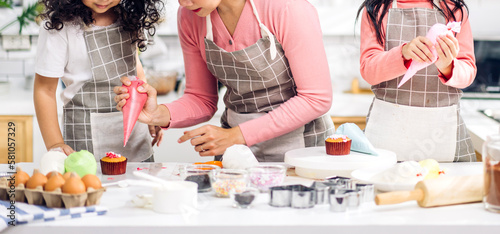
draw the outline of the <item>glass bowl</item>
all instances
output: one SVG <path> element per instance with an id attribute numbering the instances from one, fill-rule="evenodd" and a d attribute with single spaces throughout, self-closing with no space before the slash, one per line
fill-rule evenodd
<path id="1" fill-rule="evenodd" d="M 194 164 L 190 165 L 186 165 L 180 168 L 180 174 L 182 179 L 186 181 L 190 181 L 194 182 L 198 184 L 198 192 L 207 192 L 211 191 L 212 187 L 212 183 L 211 179 L 218 170 L 220 170 L 220 167 L 216 165 Z"/>
<path id="2" fill-rule="evenodd" d="M 232 191 L 237 192 L 241 192 L 247 187 L 248 181 L 248 172 L 244 170 L 232 169 L 223 169 L 216 171 L 212 177 L 212 189 L 214 190 L 217 197 L 229 197 L 229 192 Z"/>
<path id="3" fill-rule="evenodd" d="M 237 192 L 233 189 L 229 191 L 230 198 L 233 202 L 233 207 L 237 208 L 246 209 L 250 208 L 253 201 L 255 200 L 259 193 L 259 190 L 255 188 L 251 187 L 246 187 L 246 188 Z"/>
<path id="4" fill-rule="evenodd" d="M 248 169 L 249 175 L 250 185 L 258 189 L 262 192 L 267 192 L 271 186 L 272 187 L 282 185 L 286 176 L 286 167 L 279 165 L 258 165 Z"/>

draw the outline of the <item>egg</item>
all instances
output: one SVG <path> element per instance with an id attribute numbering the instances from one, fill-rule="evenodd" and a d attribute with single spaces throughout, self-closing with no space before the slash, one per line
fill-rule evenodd
<path id="1" fill-rule="evenodd" d="M 47 191 L 53 191 L 57 189 L 57 188 L 61 188 L 65 182 L 61 174 L 56 171 L 53 171 L 50 176 L 50 177 L 44 187 L 44 190 Z"/>
<path id="2" fill-rule="evenodd" d="M 51 171 L 47 173 L 46 176 L 48 180 L 51 178 L 53 172 L 55 172 L 62 177 L 62 174 L 57 171 Z"/>
<path id="3" fill-rule="evenodd" d="M 47 178 L 44 174 L 40 173 L 38 169 L 35 169 L 32 176 L 26 183 L 26 188 L 30 189 L 34 189 L 40 186 L 44 187 L 44 186 L 47 182 Z"/>
<path id="4" fill-rule="evenodd" d="M 86 174 L 82 179 L 82 180 L 88 190 L 89 187 L 96 189 L 98 189 L 102 188 L 101 182 L 99 178 L 95 175 L 91 174 Z"/>
<path id="5" fill-rule="evenodd" d="M 63 174 L 63 178 L 64 180 L 68 180 L 70 178 L 71 174 L 71 172 L 67 172 Z"/>
<path id="6" fill-rule="evenodd" d="M 78 175 L 74 172 L 72 172 L 70 178 L 66 180 L 63 186 L 62 187 L 62 191 L 63 193 L 72 194 L 78 194 L 85 193 L 86 189 L 85 185 Z"/>
<path id="7" fill-rule="evenodd" d="M 15 184 L 16 188 L 19 184 L 27 185 L 26 184 L 30 177 L 25 171 L 22 171 L 21 167 L 17 167 L 16 169 L 15 180 Z"/>

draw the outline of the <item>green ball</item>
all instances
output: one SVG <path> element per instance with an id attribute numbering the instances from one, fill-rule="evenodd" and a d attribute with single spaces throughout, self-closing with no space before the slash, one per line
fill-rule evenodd
<path id="1" fill-rule="evenodd" d="M 65 160 L 65 171 L 68 172 L 75 172 L 81 177 L 82 177 L 88 174 L 93 174 L 95 175 L 97 170 L 97 166 L 96 161 L 93 154 L 90 152 L 86 150 L 80 150 L 79 152 L 75 152 L 69 155 Z"/>

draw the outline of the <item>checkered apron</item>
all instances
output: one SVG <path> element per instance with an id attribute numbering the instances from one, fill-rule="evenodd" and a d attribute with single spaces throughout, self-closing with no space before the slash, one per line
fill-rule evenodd
<path id="1" fill-rule="evenodd" d="M 453 161 L 475 161 L 475 152 L 471 140 L 464 123 L 459 114 L 459 101 L 463 92 L 459 89 L 445 85 L 439 80 L 437 67 L 434 64 L 417 72 L 412 79 L 399 88 L 396 88 L 403 76 L 372 86 L 372 90 L 375 95 L 376 101 L 383 101 L 403 106 L 408 106 L 423 109 L 429 109 L 445 107 L 456 106 L 456 113 L 457 123 L 455 155 Z M 406 43 L 418 36 L 425 36 L 430 27 L 437 23 L 445 24 L 447 19 L 440 13 L 438 9 L 414 8 L 409 8 L 405 9 L 397 8 L 397 0 L 393 0 L 393 8 L 389 10 L 386 34 L 385 50 L 387 51 L 404 43 Z M 370 124 L 369 118 L 372 112 L 373 102 L 367 118 L 367 124 Z M 433 2 L 439 6 L 439 0 Z M 407 120 L 408 124 L 412 124 L 412 120 Z M 386 133 L 389 134 L 398 134 L 396 133 Z"/>
<path id="2" fill-rule="evenodd" d="M 229 128 L 234 127 L 241 123 L 260 117 L 277 108 L 284 102 L 297 95 L 296 86 L 288 62 L 281 45 L 267 28 L 261 23 L 252 1 L 250 1 L 261 30 L 263 37 L 254 44 L 242 50 L 231 52 L 227 52 L 214 43 L 210 15 L 206 16 L 207 30 L 205 41 L 207 64 L 209 70 L 227 89 L 223 99 L 226 107 L 221 120 L 222 128 Z M 314 120 L 304 126 L 289 133 L 261 143 L 256 144 L 250 147 L 259 161 L 283 161 L 285 152 L 292 149 L 324 145 L 324 141 L 328 135 L 332 134 L 334 130 L 333 123 L 329 117 L 325 115 Z M 263 132 L 268 131 L 265 126 L 261 126 Z"/>
<path id="3" fill-rule="evenodd" d="M 91 64 L 92 78 L 86 82 L 73 98 L 64 107 L 64 141 L 75 150 L 87 150 L 94 153 L 97 161 L 104 156 L 106 152 L 111 151 L 127 156 L 129 161 L 143 161 L 152 155 L 148 126 L 141 123 L 137 123 L 128 142 L 126 147 L 123 147 L 123 114 L 116 109 L 116 104 L 113 100 L 114 96 L 113 87 L 121 85 L 120 76 L 136 76 L 136 45 L 131 42 L 130 34 L 120 27 L 112 25 L 98 30 L 84 30 L 84 36 Z"/>

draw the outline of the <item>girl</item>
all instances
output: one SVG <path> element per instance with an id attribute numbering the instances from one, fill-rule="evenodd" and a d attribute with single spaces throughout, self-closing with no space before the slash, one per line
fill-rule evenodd
<path id="1" fill-rule="evenodd" d="M 244 144 L 249 145 L 259 161 L 282 161 L 287 150 L 324 144 L 325 137 L 333 132 L 333 123 L 329 117 L 323 115 L 330 109 L 332 92 L 330 76 L 318 17 L 314 7 L 305 0 L 178 0 L 181 6 L 178 12 L 178 29 L 184 56 L 187 83 L 185 93 L 178 101 L 163 105 L 156 105 L 154 89 L 145 84 L 143 88 L 150 98 L 138 120 L 145 123 L 176 128 L 191 126 L 208 120 L 216 113 L 218 96 L 217 89 L 217 80 L 228 88 L 223 100 L 226 107 L 221 120 L 222 127 L 207 125 L 187 132 L 179 138 L 179 143 L 190 140 L 196 151 L 202 156 L 220 155 L 224 153 L 225 149 L 235 144 Z M 124 88 L 116 87 L 115 91 L 118 110 L 124 105 L 128 96 Z M 128 85 L 129 81 L 124 77 L 123 82 Z"/>
<path id="2" fill-rule="evenodd" d="M 152 36 L 155 32 L 155 24 L 160 20 L 160 11 L 163 6 L 161 0 L 93 0 L 71 1 L 43 0 L 46 10 L 42 16 L 47 20 L 40 29 L 38 45 L 34 91 L 35 108 L 40 129 L 47 149 L 60 148 L 68 155 L 74 151 L 87 150 L 92 151 L 98 160 L 109 150 L 125 155 L 132 161 L 152 161 L 152 145 L 161 141 L 162 133 L 152 126 L 136 125 L 127 146 L 121 147 L 123 140 L 123 131 L 122 114 L 115 109 L 113 102 L 112 87 L 120 84 L 120 76 L 136 76 L 145 81 L 141 63 L 138 58 L 137 47 L 143 52 L 146 48 L 145 29 Z M 63 134 L 59 127 L 55 94 L 58 82 L 59 77 L 66 86 L 61 95 L 63 103 Z M 154 138 L 151 145 L 149 141 L 148 133 Z"/>
<path id="3" fill-rule="evenodd" d="M 366 0 L 359 9 L 358 14 L 364 9 L 361 25 L 361 73 L 365 80 L 371 84 L 375 97 L 367 118 L 366 135 L 375 147 L 384 148 L 395 151 L 400 161 L 433 158 L 439 161 L 475 161 L 475 151 L 462 119 L 459 114 L 459 101 L 462 95 L 461 89 L 471 84 L 475 77 L 476 69 L 473 48 L 473 42 L 466 4 L 461 0 Z M 430 27 L 437 23 L 445 24 L 451 21 L 461 22 L 461 32 L 455 35 L 439 36 L 434 46 L 425 36 Z M 438 59 L 433 65 L 421 70 L 402 86 L 396 88 L 412 61 L 429 62 L 433 57 L 430 48 L 437 48 Z"/>

